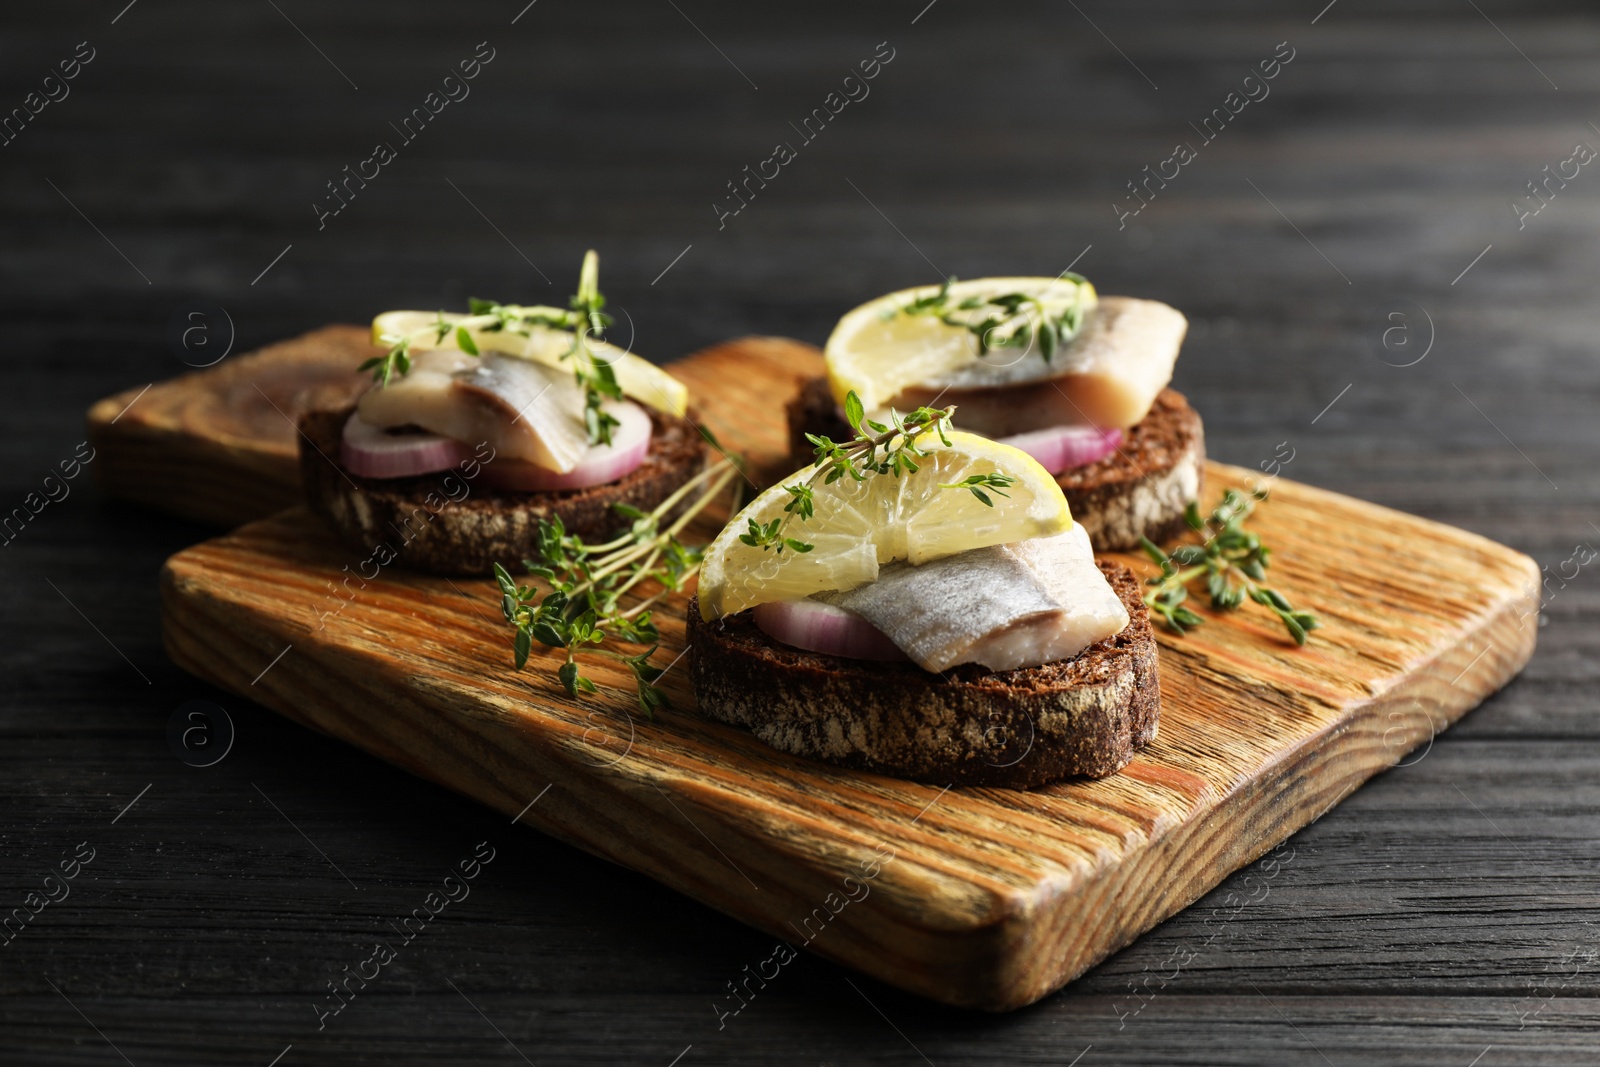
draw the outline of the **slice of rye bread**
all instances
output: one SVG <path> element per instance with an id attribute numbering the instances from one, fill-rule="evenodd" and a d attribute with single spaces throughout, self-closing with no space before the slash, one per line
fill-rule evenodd
<path id="1" fill-rule="evenodd" d="M 1136 550 L 1143 535 L 1158 543 L 1172 539 L 1186 528 L 1183 513 L 1188 502 L 1198 498 L 1202 484 L 1205 455 L 1203 425 L 1199 416 L 1180 393 L 1169 388 L 1160 393 L 1144 419 L 1127 431 L 1120 449 L 1094 463 L 1059 474 L 1056 479 L 1068 501 L 1073 518 L 1086 528 L 1096 552 Z M 813 461 L 812 447 L 804 436 L 808 432 L 844 441 L 853 434 L 840 414 L 825 377 L 808 380 L 787 406 L 791 454 L 796 469 Z"/>
<path id="2" fill-rule="evenodd" d="M 700 713 L 748 729 L 773 748 L 821 761 L 934 784 L 1030 788 L 1071 776 L 1105 777 L 1121 768 L 1157 733 L 1159 710 L 1158 654 L 1138 580 L 1125 565 L 1101 560 L 1099 566 L 1129 611 L 1130 625 L 1070 659 L 998 673 L 976 665 L 960 665 L 943 674 L 930 673 L 912 664 L 861 661 L 799 650 L 775 641 L 756 626 L 750 610 L 705 623 L 693 598 L 687 611 L 690 667 Z"/>
<path id="3" fill-rule="evenodd" d="M 611 506 L 620 503 L 650 511 L 702 468 L 706 460 L 702 439 L 689 420 L 651 411 L 653 433 L 648 454 L 641 466 L 615 482 L 578 490 L 518 492 L 475 485 L 465 472 L 482 473 L 476 467 L 394 480 L 354 476 L 337 466 L 343 427 L 355 407 L 309 411 L 301 420 L 300 471 L 305 496 L 313 511 L 327 519 L 349 546 L 368 554 L 387 544 L 403 565 L 439 574 L 478 575 L 490 573 L 496 561 L 512 569 L 519 560 L 536 556 L 539 522 L 559 515 L 568 533 L 593 541 L 607 538 L 627 525 Z"/>

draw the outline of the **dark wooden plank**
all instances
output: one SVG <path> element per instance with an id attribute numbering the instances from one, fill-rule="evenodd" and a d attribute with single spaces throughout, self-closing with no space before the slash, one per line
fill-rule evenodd
<path id="1" fill-rule="evenodd" d="M 456 983 L 472 1003 L 446 987 L 400 998 L 375 996 L 338 1036 L 352 1049 L 337 1059 L 313 1043 L 295 1044 L 284 1063 L 379 1065 L 417 1056 L 417 1016 L 425 1018 L 437 1044 L 427 1062 L 448 1067 L 520 1062 L 554 1046 L 578 1050 L 564 1062 L 586 1065 L 681 1060 L 710 1064 L 795 1063 L 789 1033 L 810 1030 L 814 1063 L 922 1063 L 918 1050 L 959 1063 L 984 1062 L 1001 1042 L 1023 1051 L 1007 1062 L 1066 1064 L 1082 1053 L 1081 1064 L 1241 1067 L 1260 1064 L 1401 1063 L 1440 1067 L 1464 1067 L 1472 1061 L 1529 1067 L 1591 1061 L 1592 1028 L 1600 1023 L 1590 1004 L 1574 1000 L 1536 1027 L 1518 1031 L 1519 1002 L 1509 998 L 1479 998 L 1467 1003 L 1442 997 L 1403 997 L 1381 1001 L 1340 996 L 1307 998 L 1284 994 L 1176 996 L 1123 1033 L 1106 1036 L 1102 1022 L 1112 1005 L 1103 997 L 1082 997 L 1067 1009 L 1032 1022 L 1025 1038 L 997 1033 L 996 1023 L 974 1020 L 912 1018 L 874 987 L 865 998 L 842 982 L 818 983 L 827 1025 L 791 998 L 766 1004 L 766 1020 L 708 1034 L 684 1027 L 702 1039 L 673 1047 L 660 1036 L 671 1021 L 693 1019 L 701 1005 L 681 993 L 616 995 L 601 1008 L 593 999 L 558 991 L 541 991 L 542 1010 L 529 1013 L 518 996 L 486 994 L 464 977 Z M 220 1056 L 250 1059 L 277 1054 L 272 1035 L 239 1023 L 240 1002 L 219 997 L 189 998 L 188 1030 L 175 1038 L 131 998 L 112 997 L 92 1006 L 127 1020 L 116 1041 L 137 1064 L 141 1053 L 181 1065 L 215 1063 Z M 6 1006 L 20 1039 L 36 1043 L 57 1027 L 83 1024 L 65 1003 L 32 997 Z M 74 1054 L 30 1061 L 42 1067 L 96 1062 L 92 1057 L 116 1053 L 88 1042 Z M 297 1004 L 262 996 L 249 1003 L 258 1013 L 292 1017 Z"/>
<path id="2" fill-rule="evenodd" d="M 1600 448 L 1592 434 L 1595 214 L 1590 168 L 1520 232 L 1507 202 L 1597 121 L 1595 12 L 1571 0 L 1466 4 L 1391 8 L 1342 0 L 1329 11 L 1245 2 L 1078 6 L 1161 87 L 1157 92 L 1069 5 L 963 6 L 868 6 L 679 4 L 762 88 L 750 88 L 669 5 L 535 6 L 512 28 L 520 3 L 278 5 L 362 86 L 354 92 L 270 6 L 140 2 L 111 26 L 123 4 L 22 6 L 0 31 L 8 107 L 86 36 L 100 55 L 16 142 L 0 150 L 0 311 L 9 330 L 0 491 L 14 505 L 82 441 L 81 414 L 97 397 L 184 371 L 163 340 L 169 315 L 191 297 L 216 299 L 236 318 L 240 350 L 390 307 L 549 291 L 521 257 L 448 186 L 451 179 L 562 289 L 585 246 L 601 248 L 608 294 L 640 324 L 638 350 L 665 360 L 733 335 L 776 332 L 819 343 L 842 309 L 936 272 L 844 179 L 849 178 L 943 271 L 1057 270 L 1092 243 L 1080 267 L 1107 289 L 1168 299 L 1193 320 L 1178 383 L 1205 411 L 1213 456 L 1251 467 L 1287 438 L 1299 450 L 1288 476 L 1478 531 L 1556 569 L 1600 517 Z M 739 927 L 598 861 L 523 833 L 527 857 L 472 939 L 436 941 L 395 986 L 344 1017 L 360 1027 L 316 1036 L 308 997 L 476 831 L 472 807 L 236 702 L 240 747 L 210 772 L 183 767 L 161 737 L 178 702 L 207 693 L 161 661 L 152 577 L 163 558 L 209 531 L 106 502 L 81 480 L 0 554 L 9 594 L 0 622 L 3 677 L 0 884 L 24 892 L 38 859 L 92 835 L 146 784 L 167 800 L 128 842 L 93 925 L 6 948 L 0 1062 L 121 1062 L 45 983 L 46 972 L 119 1044 L 130 1026 L 133 1062 L 267 1062 L 293 1039 L 293 1062 L 520 1062 L 439 979 L 452 978 L 536 1061 L 670 1061 L 807 1063 L 921 1059 L 823 963 L 716 1034 L 709 999 L 766 945 Z M 1071 1063 L 1174 1061 L 1326 1064 L 1243 985 L 1253 980 L 1337 1063 L 1389 1061 L 1479 1063 L 1585 1061 L 1596 990 L 1589 970 L 1519 1033 L 1528 985 L 1590 938 L 1593 854 L 1582 834 L 1600 772 L 1592 697 L 1600 590 L 1592 565 L 1549 603 L 1538 654 L 1518 681 L 1440 740 L 1421 764 L 1377 779 L 1295 840 L 1308 843 L 1262 904 L 1228 923 L 1231 953 L 1185 975 L 1176 991 L 1193 1005 L 1099 1040 L 1126 977 L 1091 994 L 1073 989 L 1003 1023 L 925 1014 L 870 985 L 864 989 L 934 1062 Z M 502 49 L 473 92 L 325 231 L 317 233 L 309 201 L 479 39 Z M 1108 202 L 1285 38 L 1300 51 L 1292 65 L 1138 222 L 1117 232 Z M 882 39 L 900 49 L 873 89 L 721 233 L 709 202 Z M 398 888 L 347 928 L 334 925 L 342 883 L 258 797 L 255 780 L 328 852 Z M 1439 344 L 1414 368 L 1384 366 L 1379 340 L 1402 296 L 1434 315 Z M 1179 944 L 1180 917 L 1117 961 L 1155 967 Z M 1307 974 L 1370 983 L 1300 1014 Z M 1467 773 L 1484 814 L 1533 843 L 1520 857 L 1447 784 Z M 44 180 L 49 177 L 152 279 L 148 286 Z M 1246 182 L 1256 183 L 1354 282 L 1348 286 Z M 151 680 L 149 686 L 43 578 L 49 577 Z M 1491 241 L 1495 247 L 1453 288 L 1449 282 Z M 295 248 L 253 287 L 249 283 L 290 242 Z"/>

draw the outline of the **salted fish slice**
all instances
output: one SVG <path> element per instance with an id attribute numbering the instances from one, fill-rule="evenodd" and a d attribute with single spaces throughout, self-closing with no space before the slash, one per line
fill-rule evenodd
<path id="1" fill-rule="evenodd" d="M 1188 324 L 1181 312 L 1155 301 L 1107 295 L 1089 315 L 1080 334 L 1046 361 L 1038 344 L 1022 354 L 1011 348 L 997 348 L 944 375 L 939 375 L 905 390 L 891 401 L 900 412 L 928 403 L 956 404 L 956 425 L 992 436 L 1006 436 L 1059 425 L 1078 425 L 1128 428 L 1143 418 L 1159 393 L 1169 383 Z"/>
<path id="2" fill-rule="evenodd" d="M 571 372 L 489 352 L 478 359 L 457 351 L 440 349 L 416 354 L 411 372 L 365 394 L 357 405 L 361 420 L 384 430 L 409 425 L 471 444 L 487 441 L 499 456 L 524 461 L 560 473 L 570 472 L 590 450 L 584 418 L 584 393 Z"/>
<path id="3" fill-rule="evenodd" d="M 875 581 L 848 591 L 818 594 L 816 598 L 861 615 L 927 671 L 940 672 L 961 663 L 976 663 L 998 671 L 1070 658 L 1097 641 L 1120 632 L 1129 624 L 1128 612 L 1095 563 L 1087 533 L 1077 524 L 1062 534 L 964 552 L 916 566 L 901 562 L 882 566 Z"/>

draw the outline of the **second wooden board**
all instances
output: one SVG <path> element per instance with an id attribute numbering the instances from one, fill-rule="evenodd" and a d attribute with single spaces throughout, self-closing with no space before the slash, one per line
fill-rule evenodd
<path id="1" fill-rule="evenodd" d="M 356 368 L 373 353 L 369 329 L 355 326 L 331 325 L 166 381 L 129 389 L 96 402 L 85 415 L 89 439 L 96 451 L 95 474 L 103 491 L 182 517 L 227 527 L 270 515 L 302 500 L 297 461 L 297 419 L 314 405 L 336 406 L 357 396 L 371 379 Z"/>
<path id="2" fill-rule="evenodd" d="M 514 672 L 494 584 L 387 571 L 350 581 L 361 554 L 340 544 L 307 512 L 297 509 L 177 554 L 162 573 L 166 647 L 179 666 L 585 849 L 649 875 L 783 940 L 730 981 L 771 981 L 792 949 L 806 948 L 902 987 L 953 1004 L 1004 1011 L 1041 997 L 1189 903 L 1475 706 L 1520 669 L 1533 650 L 1539 574 L 1529 558 L 1475 535 L 1281 479 L 1251 524 L 1274 549 L 1274 584 L 1324 620 L 1307 648 L 1295 649 L 1265 612 L 1214 614 L 1186 639 L 1161 635 L 1161 734 L 1120 773 L 1100 781 L 1067 781 L 1036 791 L 944 789 L 832 768 L 771 751 L 745 732 L 698 718 L 682 664 L 663 679 L 674 708 L 648 722 L 631 713 L 626 679 L 597 669 L 604 699 L 575 704 L 553 678 L 554 659 L 537 653 L 525 672 Z M 717 435 L 758 462 L 774 463 L 784 446 L 781 407 L 800 378 L 817 371 L 815 351 L 782 341 L 730 343 L 676 365 Z M 661 613 L 664 663 L 682 650 L 682 600 Z M 1244 483 L 1246 471 L 1210 464 L 1207 498 Z"/>

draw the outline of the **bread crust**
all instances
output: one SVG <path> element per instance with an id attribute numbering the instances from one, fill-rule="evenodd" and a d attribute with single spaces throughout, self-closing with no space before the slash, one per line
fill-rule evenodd
<path id="1" fill-rule="evenodd" d="M 1094 463 L 1057 475 L 1074 519 L 1085 527 L 1097 552 L 1126 551 L 1138 548 L 1141 535 L 1159 543 L 1173 539 L 1185 529 L 1184 510 L 1189 501 L 1198 499 L 1202 488 L 1205 456 L 1203 422 L 1181 393 L 1167 387 L 1159 394 L 1145 418 L 1127 431 L 1120 449 Z M 853 434 L 840 415 L 826 378 L 808 380 L 787 406 L 790 447 L 795 469 L 812 462 L 812 448 L 804 435 L 809 432 L 844 441 Z"/>
<path id="2" fill-rule="evenodd" d="M 653 433 L 648 454 L 640 467 L 617 481 L 585 489 L 527 492 L 494 489 L 475 483 L 462 470 L 398 479 L 374 479 L 355 476 L 337 466 L 343 427 L 355 406 L 310 411 L 301 418 L 300 469 L 305 496 L 313 511 L 325 518 L 349 546 L 369 554 L 386 543 L 403 565 L 439 574 L 478 575 L 491 573 L 495 561 L 508 565 L 536 555 L 539 522 L 559 516 L 568 531 L 593 541 L 606 538 L 626 525 L 611 506 L 619 502 L 650 511 L 705 466 L 703 441 L 690 421 L 651 410 Z"/>
<path id="3" fill-rule="evenodd" d="M 701 619 L 696 598 L 687 609 L 690 668 L 701 714 L 747 728 L 773 748 L 820 761 L 936 784 L 1030 788 L 1071 776 L 1105 777 L 1121 768 L 1158 732 L 1159 683 L 1156 645 L 1138 580 L 1128 568 L 1111 560 L 1098 565 L 1130 612 L 1126 629 L 1064 661 L 1000 672 L 964 664 L 940 675 L 910 664 L 859 661 L 800 650 L 778 643 L 755 626 L 750 610 L 707 623 Z"/>

